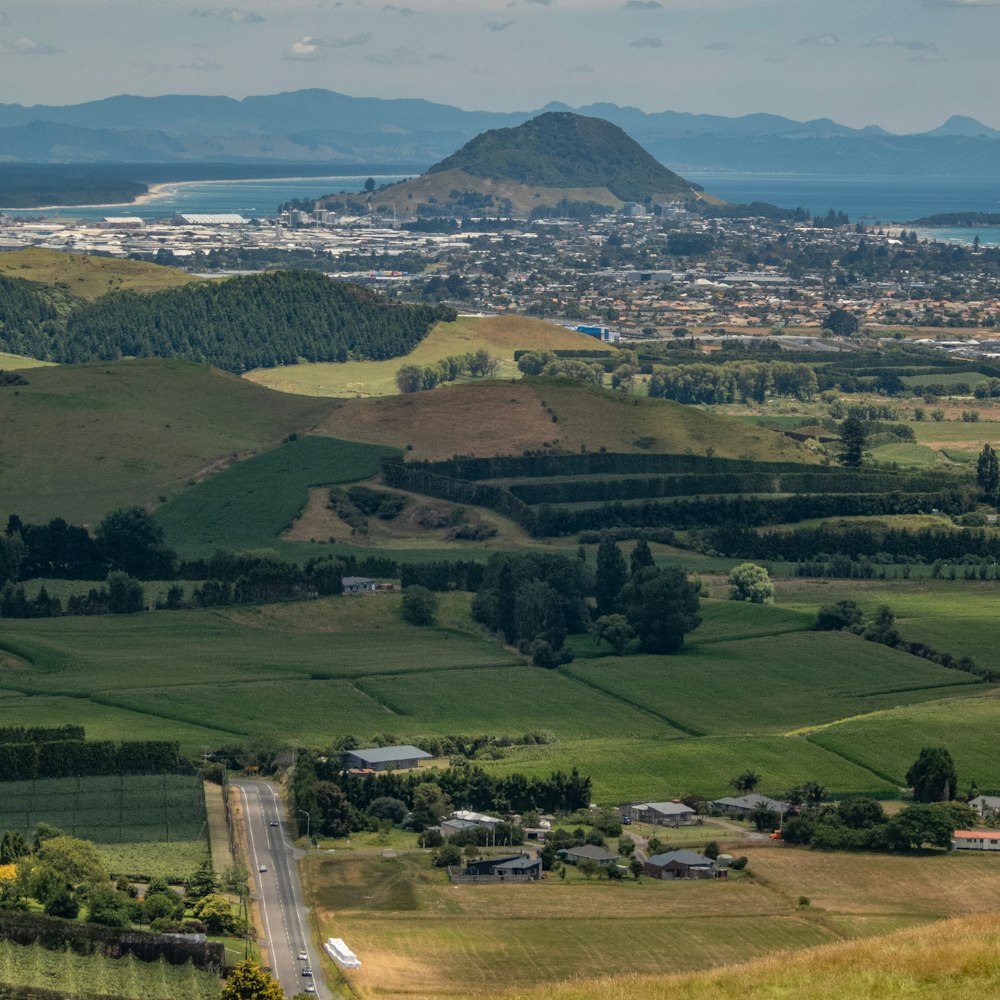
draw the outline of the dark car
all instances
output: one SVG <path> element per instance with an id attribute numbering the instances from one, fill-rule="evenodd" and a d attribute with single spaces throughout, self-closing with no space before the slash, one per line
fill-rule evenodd
<path id="1" fill-rule="evenodd" d="M 311 977 L 313 974 L 312 969 L 307 967 L 302 970 L 302 976 L 307 977 Z"/>

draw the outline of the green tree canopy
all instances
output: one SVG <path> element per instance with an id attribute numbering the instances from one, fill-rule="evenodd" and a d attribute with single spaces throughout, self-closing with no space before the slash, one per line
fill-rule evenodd
<path id="1" fill-rule="evenodd" d="M 906 781 L 912 787 L 915 800 L 919 802 L 943 802 L 953 798 L 957 787 L 957 775 L 954 763 L 948 750 L 942 747 L 924 747 L 920 752 L 917 759 L 907 772 Z"/>
<path id="2" fill-rule="evenodd" d="M 285 994 L 276 980 L 250 959 L 243 961 L 232 970 L 221 993 L 221 1000 L 285 1000 Z"/>
<path id="3" fill-rule="evenodd" d="M 990 445 L 985 443 L 977 461 L 977 483 L 982 491 L 985 499 L 992 504 L 996 504 L 1000 498 L 1000 465 L 996 452 Z"/>
<path id="4" fill-rule="evenodd" d="M 643 652 L 652 653 L 674 653 L 683 646 L 684 636 L 701 624 L 700 603 L 696 586 L 690 582 L 683 571 L 675 567 L 660 569 L 647 567 L 632 577 L 622 590 L 620 599 L 627 619 L 639 638 Z"/>
<path id="5" fill-rule="evenodd" d="M 773 604 L 774 592 L 774 587 L 766 568 L 752 563 L 743 563 L 733 568 L 729 576 L 729 587 L 730 599 L 758 604 Z"/>
<path id="6" fill-rule="evenodd" d="M 410 624 L 418 626 L 429 626 L 434 624 L 438 605 L 437 596 L 423 585 L 414 584 L 405 588 L 402 598 L 401 607 L 401 615 L 404 621 Z"/>

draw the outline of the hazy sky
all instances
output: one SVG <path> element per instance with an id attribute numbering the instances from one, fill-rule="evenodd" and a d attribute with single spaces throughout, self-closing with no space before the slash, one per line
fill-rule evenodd
<path id="1" fill-rule="evenodd" d="M 952 114 L 966 114 L 999 128 L 997 53 L 1000 49 L 1000 0 L 394 0 L 236 0 L 237 5 L 215 5 L 205 0 L 0 0 L 0 99 L 6 102 L 67 104 L 119 94 L 198 93 L 238 97 L 320 86 L 356 96 L 424 98 L 469 109 L 532 110 L 554 99 L 575 105 L 607 101 L 651 111 L 671 110 L 734 115 L 764 111 L 801 119 L 828 117 L 856 127 L 874 123 L 896 132 L 932 129 Z"/>

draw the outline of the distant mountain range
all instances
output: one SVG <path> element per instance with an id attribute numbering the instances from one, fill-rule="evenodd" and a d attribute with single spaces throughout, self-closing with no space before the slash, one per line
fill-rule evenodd
<path id="1" fill-rule="evenodd" d="M 125 95 L 69 106 L 0 104 L 0 163 L 195 163 L 221 162 L 272 163 L 329 163 L 338 167 L 374 163 L 433 164 L 484 131 L 517 126 L 545 111 L 571 111 L 617 124 L 662 163 L 679 172 L 710 170 L 815 173 L 860 176 L 878 174 L 966 176 L 987 176 L 1000 171 L 1000 132 L 968 117 L 954 116 L 932 132 L 896 136 L 875 125 L 856 130 L 824 118 L 801 122 L 775 115 L 755 114 L 732 118 L 667 111 L 648 114 L 636 108 L 600 103 L 577 108 L 555 102 L 537 110 L 507 113 L 469 111 L 421 100 L 357 98 L 326 90 L 312 89 L 236 100 L 224 97 L 172 95 L 148 98 Z"/>

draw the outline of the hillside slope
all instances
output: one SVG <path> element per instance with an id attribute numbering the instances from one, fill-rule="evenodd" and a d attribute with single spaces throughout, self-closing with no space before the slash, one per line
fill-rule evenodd
<path id="1" fill-rule="evenodd" d="M 576 452 L 582 450 L 685 452 L 704 454 L 711 448 L 718 457 L 746 457 L 765 460 L 816 461 L 805 447 L 775 433 L 669 401 L 629 396 L 606 390 L 558 381 L 530 379 L 518 382 L 486 382 L 442 387 L 409 395 L 345 401 L 321 426 L 320 431 L 337 437 L 399 447 L 413 446 L 408 452 L 412 458 L 444 459 L 456 454 L 471 455 L 515 454 L 544 448 Z"/>
<path id="2" fill-rule="evenodd" d="M 483 349 L 501 360 L 501 377 L 520 377 L 513 358 L 516 350 L 601 349 L 606 347 L 588 336 L 549 322 L 528 317 L 511 315 L 487 317 L 462 316 L 452 322 L 440 323 L 407 355 L 382 361 L 319 362 L 259 369 L 246 373 L 244 377 L 261 385 L 282 391 L 317 396 L 362 397 L 397 394 L 395 375 L 403 364 L 431 365 L 448 356 L 468 353 Z"/>
<path id="3" fill-rule="evenodd" d="M 26 521 L 60 516 L 72 521 L 93 524 L 109 510 L 128 504 L 151 505 L 192 479 L 227 464 L 236 455 L 272 447 L 291 432 L 306 430 L 329 414 L 330 402 L 274 393 L 217 370 L 184 362 L 147 360 L 39 368 L 24 372 L 28 386 L 0 388 L 0 517 L 16 511 Z"/>
<path id="4" fill-rule="evenodd" d="M 517 991 L 517 1000 L 719 1000 L 781 1000 L 807 996 L 813 1000 L 903 1000 L 979 1000 L 1000 992 L 1000 915 L 992 914 L 940 922 L 862 941 L 851 941 L 790 953 L 786 952 L 711 972 L 659 977 L 618 977 L 595 980 L 581 980 L 557 987 Z"/>

